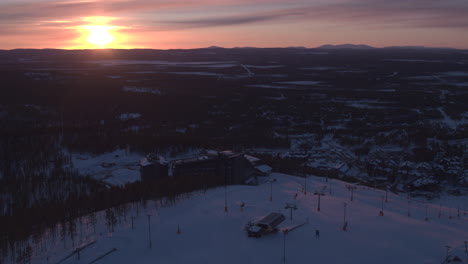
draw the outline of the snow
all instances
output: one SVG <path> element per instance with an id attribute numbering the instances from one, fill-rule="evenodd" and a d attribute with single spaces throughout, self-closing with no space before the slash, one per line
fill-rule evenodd
<path id="1" fill-rule="evenodd" d="M 283 65 L 244 65 L 249 68 L 264 69 L 270 69 L 279 68 L 286 67 Z"/>
<path id="2" fill-rule="evenodd" d="M 453 72 L 445 72 L 440 74 L 447 76 L 462 77 L 468 77 L 468 72 L 462 72 L 457 71 Z"/>
<path id="3" fill-rule="evenodd" d="M 426 60 L 410 59 L 385 59 L 382 61 L 387 61 L 404 62 L 421 62 L 436 63 L 440 63 L 444 61 L 436 60 Z"/>
<path id="4" fill-rule="evenodd" d="M 316 67 L 308 67 L 298 68 L 301 70 L 315 70 L 319 71 L 334 70 L 339 69 L 341 68 L 333 67 L 322 66 L 318 66 Z"/>
<path id="5" fill-rule="evenodd" d="M 448 116 L 447 114 L 442 107 L 439 107 L 437 108 L 442 115 L 444 119 L 443 120 L 443 121 L 446 125 L 452 129 L 456 129 L 457 127 L 457 122 Z"/>
<path id="6" fill-rule="evenodd" d="M 127 72 L 130 74 L 150 74 L 159 73 L 161 72 L 155 71 L 138 71 L 136 72 Z"/>
<path id="7" fill-rule="evenodd" d="M 143 93 L 147 93 L 159 95 L 161 94 L 161 91 L 158 89 L 143 87 L 126 86 L 122 88 L 122 91 L 127 92 Z"/>
<path id="8" fill-rule="evenodd" d="M 187 128 L 178 128 L 177 127 L 176 132 L 184 134 L 187 132 Z"/>
<path id="9" fill-rule="evenodd" d="M 141 114 L 137 113 L 122 113 L 121 115 L 120 113 L 119 119 L 122 121 L 127 121 L 132 119 L 136 119 L 141 117 Z"/>
<path id="10" fill-rule="evenodd" d="M 348 106 L 356 108 L 367 109 L 387 109 L 391 107 L 384 106 L 374 105 L 363 103 L 353 102 L 355 103 L 348 103 Z"/>
<path id="11" fill-rule="evenodd" d="M 237 67 L 240 65 L 238 64 L 231 63 L 227 63 L 225 64 L 221 64 L 205 65 L 201 65 L 193 66 L 191 67 L 204 68 L 228 68 Z"/>
<path id="12" fill-rule="evenodd" d="M 101 180 L 111 185 L 123 185 L 127 183 L 138 181 L 140 180 L 139 163 L 143 156 L 135 153 L 126 153 L 125 150 L 120 149 L 112 152 L 94 156 L 89 154 L 83 154 L 71 153 L 72 158 L 73 168 L 77 170 L 83 175 L 88 175 L 98 180 Z M 106 168 L 102 166 L 104 163 L 113 164 L 113 166 Z"/>
<path id="13" fill-rule="evenodd" d="M 192 75 L 209 76 L 216 76 L 220 75 L 220 74 L 208 72 L 168 72 L 172 74 L 187 75 Z"/>
<path id="14" fill-rule="evenodd" d="M 300 54 L 304 54 L 319 55 L 327 55 L 330 53 L 326 52 L 300 52 Z"/>
<path id="15" fill-rule="evenodd" d="M 276 83 L 283 84 L 300 85 L 317 85 L 322 83 L 323 82 L 313 81 L 286 81 L 284 82 L 278 82 Z"/>
<path id="16" fill-rule="evenodd" d="M 260 159 L 249 155 L 244 155 L 244 156 L 250 163 L 254 163 L 260 161 Z"/>
<path id="17" fill-rule="evenodd" d="M 307 224 L 289 233 L 286 238 L 286 263 L 347 263 L 351 264 L 440 263 L 445 259 L 445 245 L 451 246 L 450 255 L 466 259 L 463 242 L 468 237 L 467 216 L 456 217 L 456 204 L 467 203 L 467 197 L 452 197 L 441 200 L 442 217 L 438 217 L 439 203 L 432 204 L 426 201 L 410 200 L 393 193 L 388 192 L 388 202 L 384 203 L 384 216 L 378 216 L 385 191 L 359 186 L 354 191 L 354 199 L 350 202 L 350 192 L 346 187 L 349 183 L 332 180 L 332 194 L 323 178 L 307 177 L 308 194 L 304 195 L 301 191 L 305 179 L 274 172 L 273 176 L 277 181 L 272 183 L 273 199 L 269 201 L 270 183 L 258 186 L 227 186 L 228 212 L 223 211 L 225 192 L 223 187 L 193 194 L 172 207 L 159 207 L 157 202 L 149 201 L 147 207 L 130 211 L 125 221 L 117 226 L 114 233 L 106 233 L 103 224 L 103 213 L 99 214 L 98 234 L 84 234 L 81 244 L 96 240 L 94 244 L 82 251 L 80 260 L 70 258 L 62 264 L 88 263 L 114 248 L 118 249 L 99 263 L 195 263 L 224 263 L 228 264 L 249 263 L 283 263 L 283 233 L 270 234 L 260 238 L 248 238 L 243 228 L 246 223 L 274 212 L 282 212 L 287 218 L 282 226 L 290 226 L 309 220 Z M 69 241 L 65 250 L 63 242 L 57 239 L 55 248 L 47 252 L 39 252 L 33 255 L 32 263 L 55 263 L 73 250 Z M 283 208 L 287 203 L 297 204 L 298 210 L 293 211 L 293 221 L 289 220 L 289 212 Z M 152 249 L 148 248 L 148 220 L 147 213 L 151 215 L 151 231 Z M 321 199 L 321 211 L 317 211 L 317 197 L 313 192 L 321 190 L 325 194 Z M 347 231 L 342 231 L 344 202 L 348 204 L 346 210 Z M 427 204 L 429 221 L 424 221 Z M 134 217 L 134 230 L 130 224 L 130 216 Z M 247 206 L 241 211 L 239 205 L 243 201 Z M 320 230 L 320 238 L 315 238 L 315 230 Z M 451 209 L 454 217 L 448 218 Z M 407 216 L 408 204 L 411 217 Z M 180 234 L 176 233 L 180 226 Z M 298 193 L 297 199 L 292 198 Z"/>
<path id="18" fill-rule="evenodd" d="M 50 80 L 51 78 L 51 77 L 50 73 L 45 73 L 29 72 L 25 72 L 24 75 L 34 80 Z"/>
<path id="19" fill-rule="evenodd" d="M 189 62 L 182 62 L 184 61 L 179 62 L 169 61 L 147 60 L 100 60 L 96 61 L 88 61 L 88 63 L 98 64 L 102 66 L 107 66 L 130 65 L 156 65 L 179 66 L 185 66 L 198 65 L 221 64 L 226 64 L 237 63 L 234 61 L 217 61 Z"/>
<path id="20" fill-rule="evenodd" d="M 254 167 L 261 172 L 264 173 L 269 173 L 273 170 L 272 169 L 270 166 L 266 165 L 262 165 Z"/>
<path id="21" fill-rule="evenodd" d="M 246 71 L 249 76 L 251 76 L 255 74 L 251 71 L 250 70 L 249 68 L 242 64 L 239 65 Z"/>
<path id="22" fill-rule="evenodd" d="M 259 88 L 276 89 L 288 89 L 288 87 L 286 86 L 269 85 L 264 84 L 259 84 L 255 85 L 247 85 L 248 87 Z"/>

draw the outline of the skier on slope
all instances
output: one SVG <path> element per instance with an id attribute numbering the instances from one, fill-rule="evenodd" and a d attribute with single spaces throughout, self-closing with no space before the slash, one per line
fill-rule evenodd
<path id="1" fill-rule="evenodd" d="M 316 228 L 315 233 L 316 238 L 317 240 L 320 236 L 319 230 L 317 229 Z"/>

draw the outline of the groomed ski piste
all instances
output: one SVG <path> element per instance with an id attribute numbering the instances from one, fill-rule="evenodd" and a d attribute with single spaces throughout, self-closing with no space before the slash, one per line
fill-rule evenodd
<path id="1" fill-rule="evenodd" d="M 34 255 L 31 263 L 61 263 L 65 264 L 110 263 L 115 264 L 140 263 L 233 263 L 354 263 L 358 264 L 431 263 L 444 263 L 447 253 L 452 258 L 456 256 L 464 263 L 468 263 L 468 255 L 465 251 L 465 243 L 468 239 L 468 215 L 462 206 L 467 204 L 467 196 L 449 197 L 431 201 L 409 198 L 404 194 L 397 194 L 367 187 L 318 177 L 308 176 L 304 194 L 304 178 L 277 173 L 273 173 L 269 180 L 277 179 L 257 186 L 227 186 L 198 192 L 170 207 L 159 207 L 155 201 L 148 201 L 147 206 L 138 210 L 132 209 L 122 223 L 117 224 L 113 233 L 109 233 L 105 227 L 102 212 L 96 233 L 80 236 L 80 241 L 73 246 L 70 241 L 49 241 L 48 250 Z M 248 237 L 244 229 L 247 222 L 256 220 L 272 212 L 282 212 L 287 218 L 280 226 L 279 231 L 259 238 Z M 291 212 L 294 220 L 290 221 L 290 210 L 285 208 L 287 203 L 296 205 L 298 209 Z M 284 235 L 283 230 L 292 228 L 305 222 L 307 223 Z M 324 193 L 320 198 L 320 211 L 318 211 L 318 195 L 313 193 Z M 350 186 L 355 186 L 352 202 Z M 345 220 L 348 224 L 345 232 L 343 228 Z M 74 252 L 81 247 L 79 257 Z M 227 196 L 227 213 L 224 207 Z M 346 220 L 343 212 L 346 203 Z M 151 215 L 149 232 L 148 215 Z M 379 215 L 383 204 L 383 216 Z M 315 236 L 318 229 L 321 236 Z M 241 203 L 246 204 L 241 211 Z M 132 227 L 130 217 L 134 218 Z"/>

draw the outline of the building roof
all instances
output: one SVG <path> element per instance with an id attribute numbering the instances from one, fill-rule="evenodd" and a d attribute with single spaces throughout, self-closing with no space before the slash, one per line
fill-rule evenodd
<path id="1" fill-rule="evenodd" d="M 256 169 L 263 173 L 268 173 L 272 171 L 272 168 L 270 166 L 263 164 L 265 165 L 256 166 L 255 169 Z"/>
<path id="2" fill-rule="evenodd" d="M 283 214 L 279 213 L 273 213 L 275 212 L 271 213 L 259 221 L 258 224 L 264 224 L 270 226 L 271 228 L 275 228 L 278 225 L 285 220 L 285 218 Z"/>
<path id="3" fill-rule="evenodd" d="M 253 164 L 259 161 L 260 161 L 260 159 L 246 154 L 244 156 L 249 162 Z"/>
<path id="4" fill-rule="evenodd" d="M 150 154 L 149 154 L 144 158 L 141 160 L 140 161 L 140 166 L 143 166 L 141 167 L 152 165 L 158 163 L 163 165 L 167 165 L 167 161 L 161 156 L 156 155 L 158 154 L 152 153 Z"/>
<path id="5" fill-rule="evenodd" d="M 198 162 L 201 161 L 212 160 L 216 157 L 204 155 L 201 155 L 191 158 L 184 159 L 178 160 L 173 161 L 173 164 L 179 165 L 182 164 L 186 164 Z"/>

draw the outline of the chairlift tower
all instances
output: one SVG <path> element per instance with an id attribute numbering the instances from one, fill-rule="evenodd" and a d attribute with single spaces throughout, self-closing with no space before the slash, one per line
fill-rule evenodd
<path id="1" fill-rule="evenodd" d="M 317 211 L 320 211 L 321 210 L 320 203 L 321 199 L 319 198 L 325 194 L 322 192 L 316 192 L 313 194 L 318 196 L 318 202 Z"/>
<path id="2" fill-rule="evenodd" d="M 297 206 L 294 204 L 287 203 L 285 207 L 285 209 L 290 209 L 290 220 L 294 219 L 293 218 L 292 215 L 292 211 L 295 210 L 297 210 Z"/>

